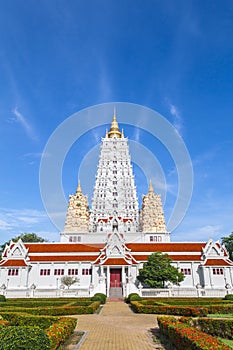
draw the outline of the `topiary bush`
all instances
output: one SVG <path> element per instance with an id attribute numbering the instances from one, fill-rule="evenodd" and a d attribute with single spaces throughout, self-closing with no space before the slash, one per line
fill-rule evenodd
<path id="1" fill-rule="evenodd" d="M 141 301 L 142 298 L 137 294 L 133 295 L 130 297 L 130 302 L 133 301 Z"/>
<path id="2" fill-rule="evenodd" d="M 138 293 L 130 293 L 126 299 L 126 302 L 129 303 L 130 303 L 131 300 L 134 301 L 140 301 L 141 299 L 141 298 Z M 132 298 L 136 298 L 134 299 L 132 300 Z"/>
<path id="3" fill-rule="evenodd" d="M 233 302 L 233 294 L 229 294 L 227 295 L 222 299 L 225 300 L 232 300 Z"/>
<path id="4" fill-rule="evenodd" d="M 93 301 L 99 301 L 102 303 L 100 304 L 105 304 L 106 302 L 106 298 L 107 298 L 105 294 L 101 293 L 97 293 L 90 299 Z"/>
<path id="5" fill-rule="evenodd" d="M 24 349 L 31 350 L 50 350 L 51 346 L 50 345 L 50 341 L 46 333 L 42 330 L 36 327 L 6 326 L 8 327 L 0 327 L 0 347 L 5 350 L 26 350 Z"/>
<path id="6" fill-rule="evenodd" d="M 6 302 L 6 299 L 4 295 L 0 295 L 0 302 Z"/>

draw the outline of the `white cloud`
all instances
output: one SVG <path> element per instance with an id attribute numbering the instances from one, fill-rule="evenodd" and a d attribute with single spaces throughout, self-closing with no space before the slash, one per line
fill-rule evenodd
<path id="1" fill-rule="evenodd" d="M 33 140 L 37 140 L 38 138 L 33 128 L 22 114 L 18 111 L 18 110 L 16 106 L 12 111 L 16 118 L 16 120 L 23 128 L 28 136 Z"/>
<path id="2" fill-rule="evenodd" d="M 171 114 L 173 117 L 173 124 L 175 128 L 176 128 L 180 135 L 182 133 L 183 125 L 183 121 L 180 113 L 178 109 L 174 104 L 170 103 L 169 104 L 169 110 Z"/>
<path id="3" fill-rule="evenodd" d="M 55 241 L 59 241 L 59 233 L 55 230 L 48 217 L 46 212 L 34 209 L 24 209 L 4 208 L 0 208 L 0 244 L 13 238 L 24 232 L 33 232 L 40 236 L 49 240 Z M 54 215 L 61 215 L 61 213 L 54 213 Z"/>

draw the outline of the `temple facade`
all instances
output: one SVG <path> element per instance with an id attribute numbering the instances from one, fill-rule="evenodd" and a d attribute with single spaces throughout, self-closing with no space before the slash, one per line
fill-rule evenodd
<path id="1" fill-rule="evenodd" d="M 170 242 L 170 233 L 167 232 L 162 204 L 160 195 L 155 193 L 151 181 L 147 194 L 143 196 L 141 210 L 139 206 L 127 138 L 119 128 L 115 113 L 110 127 L 102 141 L 93 196 L 90 209 L 87 196 L 83 194 L 80 182 L 74 195 L 70 194 L 64 230 L 60 235 L 60 243 L 34 243 L 12 242 L 5 248 L 0 265 L 0 293 L 10 297 L 77 296 L 90 296 L 100 291 L 110 297 L 121 297 L 136 292 L 143 296 L 223 296 L 228 293 L 232 293 L 233 279 L 233 265 L 224 246 L 210 239 L 208 242 Z M 159 290 L 146 289 L 137 279 L 140 269 L 153 252 L 167 253 L 172 260 L 174 265 L 185 275 L 184 281 L 178 286 L 167 283 L 166 288 Z M 76 281 L 68 290 L 62 281 L 63 276 L 76 277 Z"/>

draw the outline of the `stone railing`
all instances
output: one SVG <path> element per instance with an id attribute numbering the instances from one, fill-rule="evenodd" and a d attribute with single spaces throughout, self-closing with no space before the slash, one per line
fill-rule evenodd
<path id="1" fill-rule="evenodd" d="M 152 297 L 150 298 L 157 297 L 223 297 L 227 294 L 233 294 L 233 290 L 227 290 L 223 288 L 221 289 L 215 289 L 193 288 L 170 288 L 158 289 L 146 288 L 142 288 L 140 291 L 140 295 L 143 297 Z"/>

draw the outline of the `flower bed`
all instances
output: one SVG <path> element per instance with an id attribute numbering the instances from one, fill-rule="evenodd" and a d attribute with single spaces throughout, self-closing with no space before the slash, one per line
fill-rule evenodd
<path id="1" fill-rule="evenodd" d="M 46 330 L 46 334 L 48 335 L 50 342 L 51 346 L 51 350 L 56 350 L 60 344 L 64 343 L 67 340 L 74 330 L 77 322 L 77 319 L 71 318 L 62 317 L 57 322 L 53 324 Z"/>
<path id="2" fill-rule="evenodd" d="M 25 344 L 24 349 L 31 349 L 28 344 L 32 342 L 39 343 L 38 350 L 47 349 L 54 350 L 58 348 L 58 346 L 66 341 L 72 333 L 75 328 L 78 319 L 67 317 L 43 316 L 37 316 L 24 314 L 12 313 L 2 313 L 2 317 L 6 319 L 0 320 L 3 327 L 0 327 L 1 332 L 0 331 L 0 336 L 4 345 L 4 349 L 8 349 L 5 344 L 10 344 L 10 340 L 6 336 L 6 334 L 9 330 L 9 333 L 16 337 L 14 348 L 8 348 L 11 349 L 22 349 L 20 348 L 22 340 Z M 40 332 L 36 332 L 33 338 L 31 330 L 34 330 L 34 324 L 37 330 L 40 330 Z M 48 342 L 45 341 L 48 337 Z M 51 345 L 48 348 L 48 343 Z M 32 348 L 33 350 L 37 349 L 37 348 Z M 45 343 L 43 346 L 43 340 Z M 0 344 L 1 347 L 1 341 Z"/>
<path id="3" fill-rule="evenodd" d="M 92 302 L 87 306 L 71 306 L 67 305 L 55 307 L 50 306 L 48 307 L 43 307 L 25 308 L 21 307 L 9 308 L 0 308 L 0 313 L 5 312 L 12 312 L 12 311 L 16 312 L 33 314 L 38 315 L 42 315 L 59 316 L 64 315 L 85 314 L 91 314 L 95 312 L 99 307 L 100 306 L 100 302 L 96 301 L 97 302 Z"/>
<path id="4" fill-rule="evenodd" d="M 214 336 L 216 336 L 224 338 L 233 339 L 233 320 L 231 319 L 224 319 L 204 318 L 199 318 L 191 321 L 196 325 L 194 326 L 200 327 L 202 331 L 203 331 Z"/>
<path id="5" fill-rule="evenodd" d="M 141 313 L 163 314 L 168 315 L 192 316 L 196 317 L 199 316 L 206 316 L 208 312 L 208 308 L 199 308 L 183 306 L 159 305 L 144 305 L 143 303 L 135 301 L 131 301 L 131 306 L 134 312 Z"/>
<path id="6" fill-rule="evenodd" d="M 181 322 L 175 318 L 169 317 L 162 317 L 158 317 L 158 322 L 161 333 L 168 337 L 169 339 L 174 345 L 178 350 L 188 349 L 191 350 L 230 350 L 231 348 L 224 344 L 219 340 L 210 335 L 203 332 L 198 329 L 192 327 L 185 323 Z"/>

